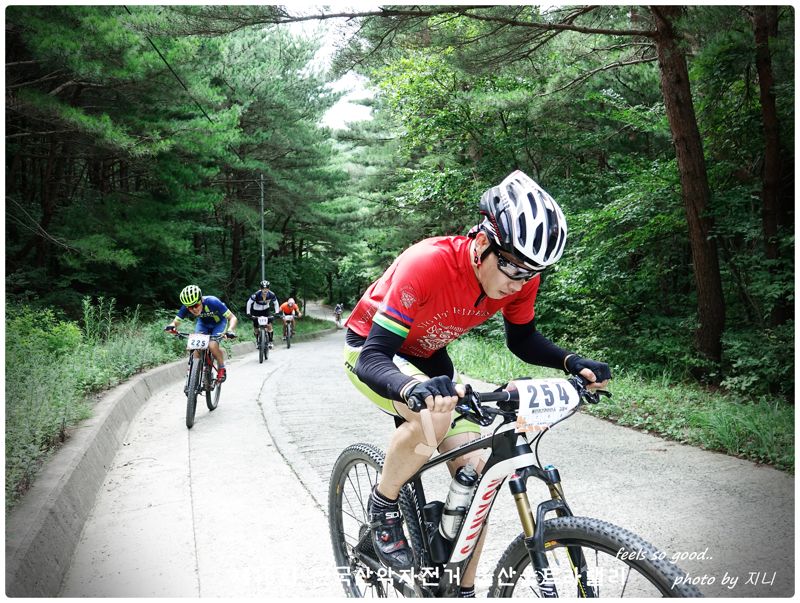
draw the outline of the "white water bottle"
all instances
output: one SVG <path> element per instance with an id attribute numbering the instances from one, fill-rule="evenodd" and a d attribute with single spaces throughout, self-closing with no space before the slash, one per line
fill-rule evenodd
<path id="1" fill-rule="evenodd" d="M 478 479 L 478 475 L 473 465 L 469 463 L 457 471 L 451 482 L 449 491 L 442 514 L 439 530 L 444 537 L 451 541 L 457 535 L 473 497 Z"/>

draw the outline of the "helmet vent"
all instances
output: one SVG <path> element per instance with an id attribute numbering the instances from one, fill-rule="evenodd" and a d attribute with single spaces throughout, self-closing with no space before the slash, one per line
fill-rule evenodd
<path id="1" fill-rule="evenodd" d="M 530 200 L 530 205 L 534 219 L 537 218 L 538 208 L 539 210 L 538 206 L 537 199 L 534 198 L 532 193 L 530 191 L 527 195 L 529 202 Z"/>
<path id="2" fill-rule="evenodd" d="M 525 218 L 524 214 L 520 214 L 517 219 L 517 225 L 518 231 L 517 235 L 519 239 L 522 243 L 524 245 L 527 238 L 527 227 Z"/>
<path id="3" fill-rule="evenodd" d="M 543 224 L 538 224 L 535 230 L 535 234 L 533 243 L 533 247 L 537 249 L 541 247 L 543 236 Z"/>

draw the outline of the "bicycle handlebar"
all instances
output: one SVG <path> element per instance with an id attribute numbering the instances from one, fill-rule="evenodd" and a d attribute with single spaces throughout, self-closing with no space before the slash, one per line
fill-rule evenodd
<path id="1" fill-rule="evenodd" d="M 219 341 L 226 337 L 232 339 L 238 337 L 232 333 L 224 333 L 226 334 L 214 335 L 210 335 L 210 339 L 215 341 Z M 181 339 L 185 339 L 194 333 L 188 333 L 182 332 L 175 330 L 166 330 L 165 332 L 172 334 L 177 337 Z"/>
<path id="2" fill-rule="evenodd" d="M 475 392 L 470 385 L 466 385 L 466 395 L 458 401 L 455 408 L 462 418 L 475 422 L 483 426 L 487 426 L 493 422 L 495 417 L 499 414 L 516 416 L 516 412 L 519 407 L 519 390 L 507 390 L 488 392 Z M 590 383 L 581 376 L 573 376 L 567 380 L 578 392 L 580 399 L 580 404 L 588 403 L 595 404 L 599 402 L 601 396 L 611 397 L 611 393 L 604 390 L 591 390 L 587 387 Z M 497 403 L 497 409 L 483 407 L 487 403 Z"/>

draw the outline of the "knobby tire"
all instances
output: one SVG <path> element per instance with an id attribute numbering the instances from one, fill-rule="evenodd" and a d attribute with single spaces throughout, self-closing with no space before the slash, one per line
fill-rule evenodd
<path id="1" fill-rule="evenodd" d="M 186 425 L 188 429 L 191 429 L 194 423 L 199 386 L 200 374 L 202 366 L 202 357 L 200 359 L 192 357 L 188 382 L 186 416 Z"/>
<path id="2" fill-rule="evenodd" d="M 369 536 L 367 506 L 369 494 L 376 483 L 384 461 L 384 453 L 374 445 L 360 443 L 349 446 L 339 456 L 332 471 L 329 488 L 329 525 L 335 561 L 342 585 L 348 597 L 376 596 L 380 597 L 421 596 L 424 591 L 407 576 L 419 576 L 419 560 L 423 549 L 421 528 L 412 502 L 414 494 L 408 484 L 400 492 L 400 508 L 403 515 L 407 539 L 414 553 L 415 563 L 414 571 L 399 576 L 393 574 L 394 580 L 390 581 L 374 550 Z M 375 568 L 383 568 L 381 576 Z"/>
<path id="3" fill-rule="evenodd" d="M 214 380 L 214 370 L 211 366 L 207 366 L 205 375 L 206 379 L 205 387 L 206 393 L 206 400 L 207 408 L 211 411 L 215 410 L 218 406 L 222 384 Z"/>
<path id="4" fill-rule="evenodd" d="M 552 585 L 556 588 L 558 597 L 578 598 L 599 597 L 701 597 L 699 590 L 692 585 L 679 583 L 685 574 L 663 554 L 650 544 L 635 534 L 607 522 L 585 517 L 561 517 L 544 520 L 544 539 Z M 507 548 L 494 571 L 493 580 L 489 593 L 489 597 L 541 597 L 542 593 L 534 572 L 522 533 Z M 583 577 L 573 564 L 573 560 L 582 556 L 584 565 Z"/>

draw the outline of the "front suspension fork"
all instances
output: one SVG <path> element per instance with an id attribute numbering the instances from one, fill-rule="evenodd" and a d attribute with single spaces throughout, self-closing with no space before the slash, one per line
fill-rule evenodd
<path id="1" fill-rule="evenodd" d="M 525 537 L 525 544 L 530 556 L 542 597 L 557 597 L 558 594 L 549 572 L 549 564 L 545 554 L 544 531 L 544 515 L 553 511 L 560 517 L 573 515 L 564 498 L 558 470 L 550 464 L 543 469 L 532 466 L 521 470 L 510 479 L 509 484 L 516 506 Z M 527 478 L 531 476 L 535 476 L 547 484 L 552 499 L 540 503 L 534 516 L 527 494 Z M 582 563 L 581 553 L 570 550 L 570 554 L 576 567 L 581 567 Z"/>

